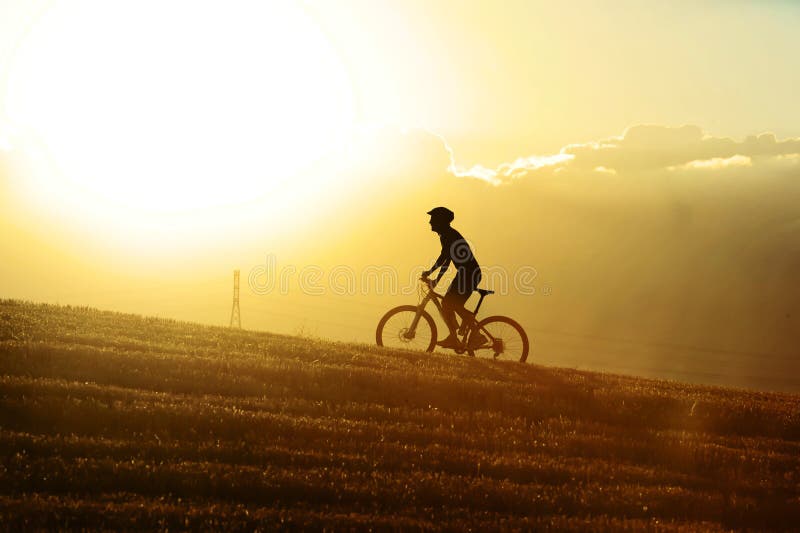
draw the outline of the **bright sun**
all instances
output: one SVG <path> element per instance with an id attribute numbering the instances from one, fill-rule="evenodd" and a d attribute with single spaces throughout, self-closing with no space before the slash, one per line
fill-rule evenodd
<path id="1" fill-rule="evenodd" d="M 20 46 L 7 81 L 6 112 L 16 126 L 34 134 L 58 169 L 48 185 L 122 207 L 164 213 L 227 205 L 261 197 L 277 187 L 297 187 L 297 197 L 309 192 L 291 178 L 347 137 L 353 118 L 352 90 L 346 72 L 321 30 L 295 1 L 262 2 L 109 2 L 95 0 L 57 4 L 39 19 Z"/>

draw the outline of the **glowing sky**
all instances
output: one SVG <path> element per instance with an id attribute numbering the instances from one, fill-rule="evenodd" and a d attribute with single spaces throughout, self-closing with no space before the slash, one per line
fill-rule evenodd
<path id="1" fill-rule="evenodd" d="M 797 207 L 800 202 L 800 3 L 794 2 L 586 1 L 582 2 L 426 0 L 316 0 L 269 2 L 132 2 L 0 0 L 0 296 L 82 304 L 224 324 L 233 267 L 246 273 L 272 252 L 284 263 L 358 266 L 389 263 L 405 274 L 434 255 L 436 244 L 421 213 L 440 203 L 455 208 L 458 227 L 474 241 L 482 265 L 534 265 L 553 296 L 533 299 L 508 294 L 502 307 L 532 326 L 587 334 L 786 354 L 791 350 L 800 321 L 796 275 L 800 260 Z M 379 313 L 398 298 L 373 294 L 347 304 L 329 295 L 309 300 L 299 295 L 259 299 L 243 291 L 243 323 L 249 327 L 292 332 L 304 325 L 324 336 L 369 341 Z M 551 363 L 609 367 L 604 351 L 543 340 Z"/>
<path id="2" fill-rule="evenodd" d="M 796 99 L 800 78 L 796 51 L 800 49 L 800 4 L 793 2 L 661 2 L 619 1 L 609 2 L 465 1 L 325 2 L 309 2 L 353 69 L 359 89 L 361 112 L 365 119 L 427 127 L 447 136 L 465 163 L 495 164 L 533 153 L 554 152 L 564 145 L 607 137 L 635 123 L 700 124 L 713 134 L 738 137 L 770 130 L 780 137 L 797 136 L 800 112 Z"/>

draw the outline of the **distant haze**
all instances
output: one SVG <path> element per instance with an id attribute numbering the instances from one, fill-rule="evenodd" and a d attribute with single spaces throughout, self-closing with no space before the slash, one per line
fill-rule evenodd
<path id="1" fill-rule="evenodd" d="M 272 12 L 256 1 L 204 6 L 176 3 L 159 20 L 157 3 L 129 5 L 139 35 L 157 29 L 147 48 L 115 30 L 126 17 L 85 4 L 6 2 L 0 12 L 0 297 L 83 305 L 225 325 L 230 315 L 233 269 L 242 270 L 242 325 L 249 328 L 374 343 L 374 326 L 389 306 L 416 302 L 412 274 L 431 265 L 439 249 L 425 212 L 443 204 L 457 213 L 453 225 L 469 240 L 495 294 L 481 312 L 511 314 L 530 331 L 533 362 L 758 388 L 800 391 L 800 355 L 796 350 L 800 319 L 800 106 L 796 105 L 800 76 L 800 8 L 792 2 L 577 2 L 368 2 L 364 1 L 286 3 L 286 11 Z M 252 290 L 249 279 L 262 283 L 269 267 L 286 276 L 286 289 Z M 294 38 L 259 41 L 259 16 Z M 374 281 L 388 272 L 396 278 L 396 290 Z M 214 47 L 206 39 L 208 24 L 222 37 Z M 61 41 L 68 35 L 83 35 L 86 42 Z M 98 65 L 113 63 L 117 79 Z M 524 278 L 525 291 L 513 284 L 515 274 Z M 290 58 L 308 58 L 301 70 Z"/>

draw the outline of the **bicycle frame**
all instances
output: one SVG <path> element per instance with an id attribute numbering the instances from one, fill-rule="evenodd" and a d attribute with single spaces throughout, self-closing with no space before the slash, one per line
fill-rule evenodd
<path id="1" fill-rule="evenodd" d="M 443 308 L 443 302 L 444 296 L 435 292 L 429 281 L 423 281 L 426 287 L 426 294 L 418 306 L 418 311 L 413 320 L 410 326 L 409 331 L 413 336 L 419 321 L 428 303 L 432 301 L 437 309 L 442 319 L 445 320 Z M 482 304 L 485 294 L 480 294 L 480 298 L 474 310 L 470 311 L 465 308 L 464 310 L 470 314 L 472 325 L 477 324 L 477 314 Z M 456 312 L 456 318 L 459 331 L 465 319 Z M 471 329 L 471 327 L 463 332 L 462 339 L 465 339 Z M 461 323 L 457 320 L 461 318 Z"/>

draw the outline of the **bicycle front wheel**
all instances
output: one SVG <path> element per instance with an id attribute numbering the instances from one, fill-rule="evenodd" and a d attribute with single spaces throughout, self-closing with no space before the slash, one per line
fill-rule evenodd
<path id="1" fill-rule="evenodd" d="M 417 306 L 409 305 L 403 305 L 390 310 L 381 318 L 376 331 L 376 341 L 379 346 L 426 351 L 431 353 L 436 346 L 437 332 L 435 323 L 430 314 L 425 311 L 420 311 Z M 418 313 L 419 317 L 414 326 L 414 320 Z"/>
<path id="2" fill-rule="evenodd" d="M 471 331 L 468 343 L 475 346 L 474 350 L 477 355 L 491 355 L 496 359 L 512 360 L 522 362 L 526 362 L 529 352 L 529 341 L 526 333 L 520 324 L 508 317 L 502 316 L 492 316 L 483 320 Z M 485 338 L 485 340 L 475 337 L 478 333 Z"/>

